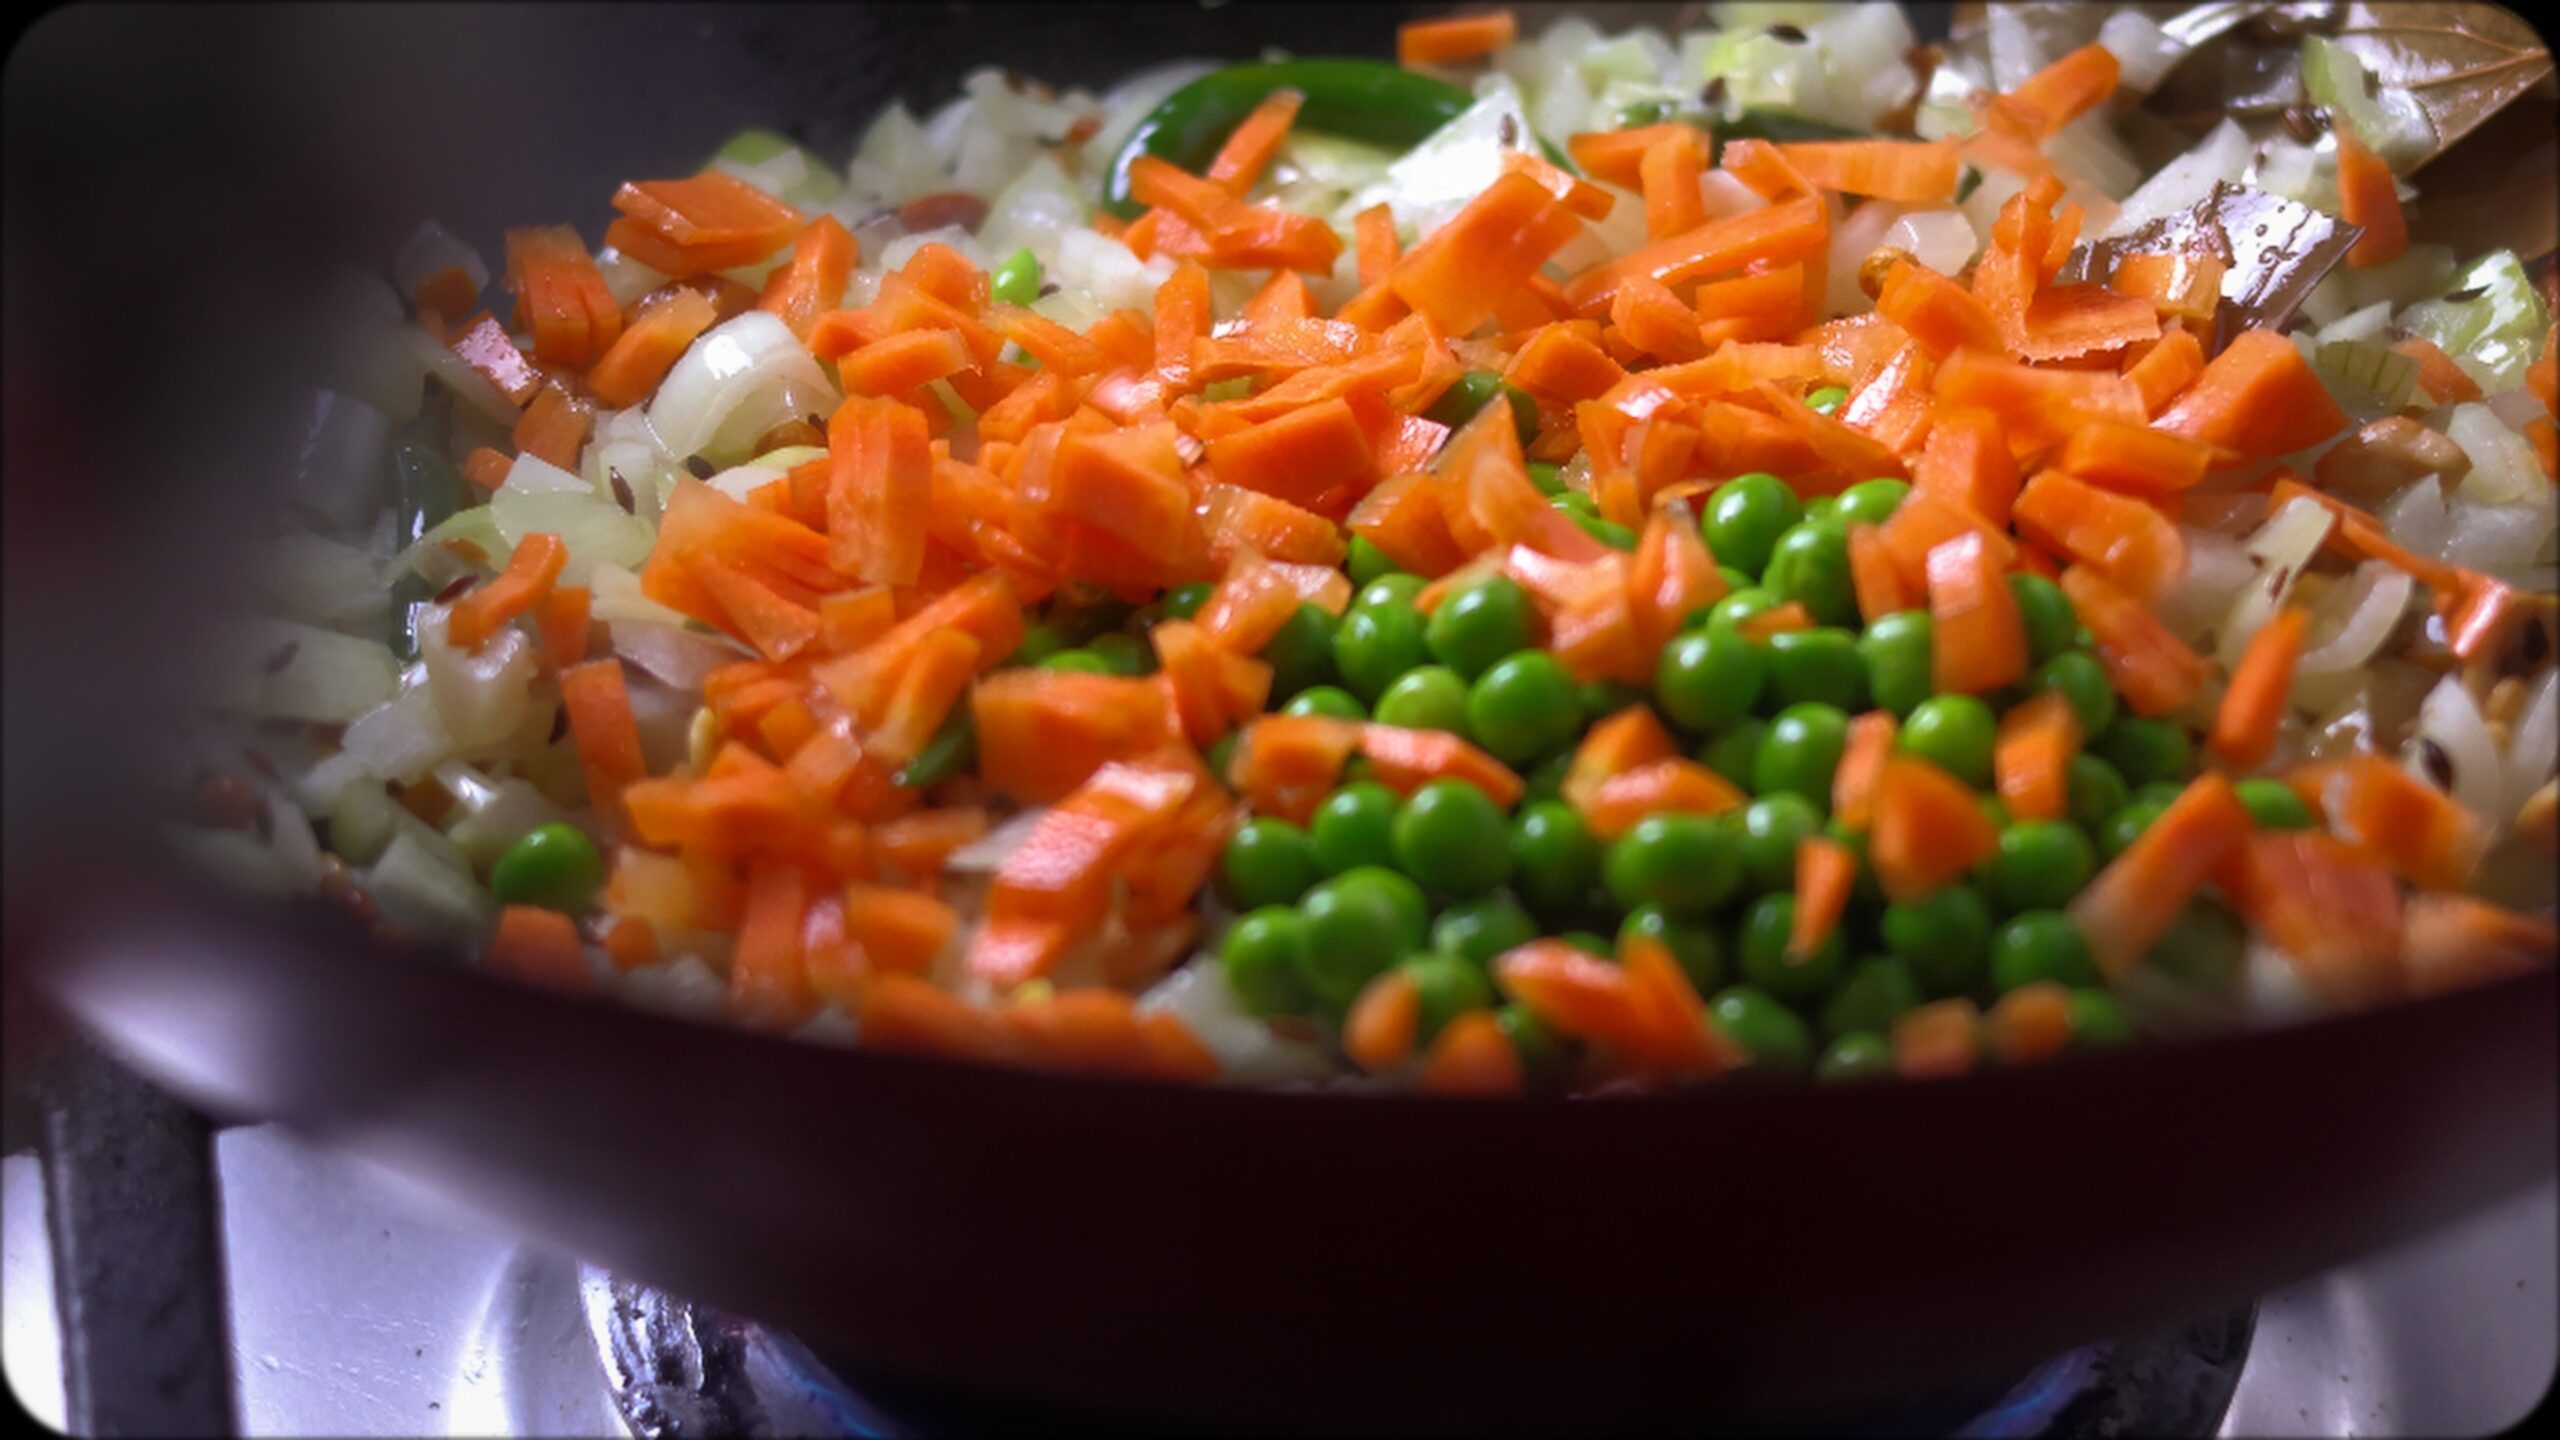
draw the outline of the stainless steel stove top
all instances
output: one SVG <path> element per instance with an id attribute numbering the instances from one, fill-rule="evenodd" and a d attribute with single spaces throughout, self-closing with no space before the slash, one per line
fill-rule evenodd
<path id="1" fill-rule="evenodd" d="M 262 1126 L 225 1132 L 217 1140 L 240 1415 L 250 1436 L 502 1435 L 623 1436 L 574 1261 L 512 1241 L 381 1174 Z M 2560 1352 L 2560 1195 L 2549 1182 L 2464 1224 L 2262 1300 L 2253 1341 L 2221 1433 L 2252 1436 L 2465 1435 L 2497 1432 L 2525 1414 L 2549 1387 Z M 0 1327 L 9 1382 L 27 1411 L 59 1430 L 64 1410 L 41 1182 L 31 1155 L 0 1161 Z"/>

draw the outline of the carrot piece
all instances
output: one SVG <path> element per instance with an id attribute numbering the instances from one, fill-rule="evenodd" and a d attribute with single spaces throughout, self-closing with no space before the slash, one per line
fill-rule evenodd
<path id="1" fill-rule="evenodd" d="M 1934 374 L 1931 389 L 1946 406 L 1979 406 L 1998 416 L 2015 456 L 2029 458 L 2063 442 L 2074 429 L 2097 419 L 2113 419 L 2140 425 L 2146 417 L 2140 390 L 2122 376 L 2100 372 L 2031 367 L 1970 346 L 1947 357 Z"/>
<path id="2" fill-rule="evenodd" d="M 1508 9 L 1470 15 L 1407 22 L 1399 26 L 1397 40 L 1399 63 L 1406 66 L 1456 63 L 1481 57 L 1510 47 L 1516 40 L 1518 31 L 1516 16 Z"/>
<path id="3" fill-rule="evenodd" d="M 1439 229 L 1401 257 L 1387 278 L 1387 287 L 1451 336 L 1470 334 L 1583 228 L 1582 218 L 1525 173 L 1504 172 Z"/>
<path id="4" fill-rule="evenodd" d="M 1111 760 L 1135 758 L 1159 747 L 1171 737 L 1171 718 L 1161 692 L 1146 680 L 1015 667 L 994 672 L 979 679 L 971 700 L 982 776 L 990 789 L 1026 804 L 1045 804 L 1064 797 Z"/>
<path id="5" fill-rule="evenodd" d="M 1428 1050 L 1416 1087 L 1421 1093 L 1440 1095 L 1514 1096 L 1526 1090 L 1526 1076 L 1518 1051 L 1491 1011 L 1476 1009 L 1451 1018 Z"/>
<path id="6" fill-rule="evenodd" d="M 2391 346 L 2393 352 L 2415 360 L 2419 367 L 2419 385 L 2437 404 L 2479 401 L 2484 394 L 2478 384 L 2438 346 L 2423 336 L 2409 336 Z"/>
<path id="7" fill-rule="evenodd" d="M 1877 780 L 1868 855 L 1887 897 L 1898 901 L 1923 898 L 1966 872 L 1995 851 L 1999 833 L 1967 787 L 1938 767 L 1906 755 L 1889 755 Z"/>
<path id="8" fill-rule="evenodd" d="M 2144 414 L 2157 416 L 2204 372 L 2205 360 L 2200 339 L 2185 330 L 2171 330 L 2123 369 L 2124 377 L 2136 386 Z"/>
<path id="9" fill-rule="evenodd" d="M 1358 750 L 1369 761 L 1374 779 L 1405 796 L 1431 780 L 1454 779 L 1473 785 L 1506 811 L 1516 803 L 1526 788 L 1519 776 L 1482 750 L 1451 733 L 1363 723 L 1358 732 Z"/>
<path id="10" fill-rule="evenodd" d="M 1898 1075 L 1906 1079 L 1945 1078 L 1970 1072 L 1980 1056 L 1980 1015 L 1973 1001 L 1962 996 L 1932 1001 L 1902 1015 L 1894 1020 L 1889 1038 Z"/>
<path id="11" fill-rule="evenodd" d="M 810 902 L 806 878 L 799 865 L 761 856 L 749 863 L 746 905 L 729 965 L 729 999 L 735 1012 L 776 1023 L 795 1023 L 814 1007 L 803 963 L 802 936 Z"/>
<path id="12" fill-rule="evenodd" d="M 616 969 L 623 973 L 659 963 L 661 952 L 656 930 L 648 922 L 627 916 L 613 920 L 603 934 L 601 943 Z"/>
<path id="13" fill-rule="evenodd" d="M 587 385 L 605 405 L 618 409 L 633 407 L 648 397 L 696 338 L 716 322 L 717 309 L 713 301 L 696 289 L 680 287 L 664 292 L 657 300 L 643 304 L 619 337 L 587 373 Z"/>
<path id="14" fill-rule="evenodd" d="M 1793 963 L 1811 959 L 1832 935 L 1846 909 L 1856 874 L 1857 856 L 1841 842 L 1815 834 L 1800 838 L 1795 853 L 1795 907 L 1784 956 Z"/>
<path id="15" fill-rule="evenodd" d="M 2206 662 L 2160 623 L 2149 607 L 2087 565 L 2076 564 L 2064 569 L 2059 581 L 2097 645 L 2098 655 L 2118 693 L 2138 715 L 2155 716 L 2182 709 L 2200 691 L 2206 672 Z"/>
<path id="16" fill-rule="evenodd" d="M 590 637 L 591 592 L 585 587 L 554 586 L 543 598 L 536 609 L 537 627 L 547 666 L 555 671 L 585 660 Z"/>
<path id="17" fill-rule="evenodd" d="M 2186 902 L 2227 853 L 2250 833 L 2253 821 L 2224 774 L 2215 770 L 2198 777 L 2067 906 L 2067 913 L 2081 930 L 2103 975 L 2112 982 L 2133 968 L 2185 906 Z"/>
<path id="18" fill-rule="evenodd" d="M 1654 241 L 1582 273 L 1564 287 L 1567 300 L 1582 315 L 1603 313 L 1618 284 L 1627 276 L 1641 274 L 1673 287 L 1714 274 L 1737 270 L 1756 261 L 1783 262 L 1805 258 L 1825 242 L 1828 232 L 1824 213 L 1813 197 L 1805 196 L 1721 219 L 1710 220 L 1684 233 Z"/>
<path id="19" fill-rule="evenodd" d="M 2120 75 L 2120 62 L 2102 45 L 2091 43 L 2052 62 L 2002 97 L 2015 116 L 2027 123 L 2031 137 L 2039 140 L 2049 138 L 2072 120 L 2104 103 L 2115 91 Z"/>
<path id="20" fill-rule="evenodd" d="M 501 626 L 538 606 L 566 565 L 567 549 L 556 534 L 540 533 L 529 535 L 515 547 L 504 572 L 452 603 L 448 618 L 448 641 L 457 648 L 474 652 Z"/>
<path id="21" fill-rule="evenodd" d="M 1967 347 L 1988 350 L 2005 348 L 2002 329 L 1983 301 L 1946 276 L 1911 261 L 1896 261 L 1889 269 L 1876 300 L 1877 310 L 1902 328 L 1933 358 L 1944 358 Z"/>
<path id="22" fill-rule="evenodd" d="M 1691 619 L 1724 597 L 1728 588 L 1685 505 L 1658 507 L 1647 520 L 1627 575 L 1628 603 L 1640 643 L 1657 651 L 1685 628 Z"/>
<path id="23" fill-rule="evenodd" d="M 2299 450 L 2334 434 L 2349 423 L 2294 342 L 2271 330 L 2253 329 L 2237 335 L 2158 419 L 2158 428 L 2255 459 Z"/>
<path id="24" fill-rule="evenodd" d="M 895 396 L 970 369 L 975 361 L 959 335 L 950 329 L 911 330 L 881 338 L 842 357 L 837 363 L 838 376 L 849 396 Z"/>
<path id="25" fill-rule="evenodd" d="M 1862 713 L 1850 721 L 1840 760 L 1835 768 L 1831 798 L 1832 814 L 1844 829 L 1854 833 L 1866 831 L 1872 822 L 1875 797 L 1886 760 L 1892 755 L 1899 724 L 1890 711 L 1876 710 Z"/>
<path id="26" fill-rule="evenodd" d="M 2037 979 L 2001 996 L 1994 1004 L 1984 1025 L 1989 1050 L 2003 1064 L 2023 1064 L 2049 1059 L 2065 1050 L 2071 1037 L 2067 988 L 2056 981 Z"/>
<path id="27" fill-rule="evenodd" d="M 2011 814 L 2021 819 L 2060 819 L 2068 809 L 2069 768 L 2084 739 L 2076 715 L 2065 696 L 2046 691 L 2016 705 L 2001 720 L 1995 740 L 1994 769 L 1998 793 Z"/>
<path id="28" fill-rule="evenodd" d="M 1646 150 L 1675 131 L 1693 128 L 1679 122 L 1664 122 L 1625 130 L 1575 133 L 1567 138 L 1566 151 L 1576 166 L 1593 179 L 1631 190 L 1641 189 L 1641 159 Z"/>
<path id="29" fill-rule="evenodd" d="M 895 400 L 850 396 L 828 421 L 831 475 L 828 492 L 829 561 L 838 571 L 870 583 L 913 584 L 922 570 L 931 486 L 929 436 L 921 413 Z"/>
<path id="30" fill-rule="evenodd" d="M 2199 484 L 2215 456 L 2210 445 L 2141 426 L 2100 420 L 2075 431 L 2066 442 L 2058 464 L 2061 469 L 2091 484 L 2152 499 L 2176 495 Z"/>
<path id="31" fill-rule="evenodd" d="M 2044 471 L 2032 479 L 2020 493 L 2012 513 L 2021 534 L 2055 551 L 2086 563 L 2138 598 L 2153 601 L 2179 579 L 2186 566 L 2185 544 L 2174 523 L 2145 501 L 2103 490 L 2058 471 Z"/>
<path id="32" fill-rule="evenodd" d="M 557 384 L 549 384 L 537 395 L 518 420 L 511 437 L 517 449 L 560 468 L 575 472 L 580 452 L 593 423 L 593 406 L 573 398 Z"/>
<path id="33" fill-rule="evenodd" d="M 2481 821 L 2450 796 L 2380 756 L 2360 752 L 2339 763 L 2322 784 L 2321 807 L 2333 832 L 2375 853 L 2422 889 L 2455 890 L 2467 884 L 2487 847 L 2488 835 Z"/>
<path id="34" fill-rule="evenodd" d="M 2410 994 L 2424 997 L 2549 967 L 2560 948 L 2560 929 L 2548 918 L 2518 913 L 2472 896 L 2453 893 L 2423 892 L 2410 896 L 2404 904 L 2402 963 Z"/>
<path id="35" fill-rule="evenodd" d="M 1941 410 L 1930 429 L 1920 456 L 1911 466 L 1913 492 L 1929 495 L 1959 506 L 1990 526 L 2005 526 L 2022 482 L 2001 422 L 1991 412 L 1971 406 Z"/>
<path id="36" fill-rule="evenodd" d="M 491 447 L 481 446 L 474 448 L 466 458 L 463 468 L 464 477 L 476 488 L 487 493 L 493 493 L 502 488 L 512 468 L 513 460 L 504 453 Z"/>
<path id="37" fill-rule="evenodd" d="M 1633 935 L 1624 940 L 1618 948 L 1628 996 L 1632 1002 L 1638 1029 L 1619 1043 L 1626 1057 L 1646 1074 L 1668 1079 L 1713 1076 L 1733 1068 L 1742 1058 L 1711 1021 L 1704 1003 L 1662 939 L 1649 935 Z"/>
<path id="38" fill-rule="evenodd" d="M 1375 463 L 1368 437 L 1348 401 L 1336 399 L 1312 405 L 1235 434 L 1207 442 L 1208 465 L 1221 482 L 1277 497 L 1305 508 L 1339 487 L 1358 485 L 1373 477 Z"/>
<path id="39" fill-rule="evenodd" d="M 1399 966 L 1381 973 L 1364 987 L 1348 1011 L 1342 1029 L 1344 1052 L 1364 1070 L 1374 1074 L 1397 1068 L 1411 1059 L 1416 1045 L 1420 1014 L 1420 990 L 1413 977 Z"/>
<path id="40" fill-rule="evenodd" d="M 1559 940 L 1535 940 L 1498 956 L 1491 967 L 1499 988 L 1549 1027 L 1567 1036 L 1620 1045 L 1643 1032 L 1644 1022 L 1623 968 Z"/>
<path id="41" fill-rule="evenodd" d="M 1706 221 L 1700 184 L 1705 163 L 1704 149 L 1694 128 L 1676 125 L 1646 149 L 1639 163 L 1639 183 L 1644 202 L 1647 240 L 1658 241 L 1686 233 Z"/>
<path id="42" fill-rule="evenodd" d="M 915 758 L 948 717 L 976 673 L 981 656 L 978 640 L 961 630 L 940 630 L 925 636 L 903 668 L 885 714 L 866 748 L 887 764 L 901 765 Z"/>
<path id="43" fill-rule="evenodd" d="M 1595 327 L 1577 328 L 1576 324 L 1554 324 L 1542 328 L 1521 347 L 1503 374 L 1505 381 L 1550 404 L 1567 404 L 1599 396 L 1626 378 L 1626 371 L 1599 345 Z"/>
<path id="44" fill-rule="evenodd" d="M 686 179 L 626 182 L 612 199 L 621 215 L 606 232 L 607 243 L 644 264 L 678 279 L 754 264 L 769 257 L 793 240 L 802 218 L 790 208 L 743 181 L 720 171 L 707 171 Z"/>
<path id="45" fill-rule="evenodd" d="M 591 803 L 610 821 L 619 816 L 619 796 L 625 787 L 645 777 L 647 770 L 620 660 L 610 657 L 563 667 L 559 679 L 562 707 L 585 777 Z"/>
<path id="46" fill-rule="evenodd" d="M 1284 89 L 1271 92 L 1229 134 L 1205 174 L 1205 178 L 1239 199 L 1249 192 L 1284 143 L 1305 100 L 1300 92 Z"/>
<path id="47" fill-rule="evenodd" d="M 2359 1005 L 2397 997 L 2404 988 L 2399 951 L 2404 923 L 2400 888 L 2388 869 L 2373 854 L 2328 834 L 2294 831 L 2247 834 L 2216 867 L 2212 876 L 2258 935 L 2282 952 L 2308 988 L 2332 1005 Z"/>
<path id="48" fill-rule="evenodd" d="M 1748 642 L 1761 643 L 1778 634 L 1804 631 L 1815 628 L 1813 617 L 1800 601 L 1788 601 L 1751 616 L 1736 624 L 1737 633 Z"/>
<path id="49" fill-rule="evenodd" d="M 830 652 L 840 654 L 859 649 L 888 632 L 896 623 L 894 598 L 889 587 L 875 586 L 856 591 L 843 592 L 823 598 L 818 608 L 820 620 L 820 644 Z"/>
<path id="50" fill-rule="evenodd" d="M 494 317 L 484 312 L 450 339 L 449 348 L 500 391 L 513 404 L 521 408 L 531 401 L 546 381 L 542 373 L 535 368 Z"/>
<path id="51" fill-rule="evenodd" d="M 1009 580 L 1000 571 L 982 571 L 954 584 L 856 652 L 814 665 L 811 677 L 861 725 L 883 724 L 897 680 L 929 637 L 942 630 L 965 632 L 978 643 L 980 667 L 992 666 L 1018 649 L 1025 635 L 1021 607 Z"/>
<path id="52" fill-rule="evenodd" d="M 1563 799 L 1580 811 L 1590 809 L 1606 779 L 1679 755 L 1677 744 L 1649 706 L 1633 705 L 1594 724 L 1576 748 L 1558 792 Z"/>
<path id="53" fill-rule="evenodd" d="M 621 309 L 606 286 L 598 268 L 574 229 L 563 225 L 508 230 L 505 236 L 507 262 L 503 287 L 517 296 L 516 325 L 534 335 L 534 357 L 550 364 L 583 368 L 612 344 L 623 328 Z"/>
<path id="54" fill-rule="evenodd" d="M 1673 813 L 1712 816 L 1740 809 L 1749 799 L 1725 777 L 1693 760 L 1675 757 L 1647 762 L 1603 779 L 1581 811 L 1591 835 L 1604 842 L 1616 839 L 1648 816 Z"/>
<path id="55" fill-rule="evenodd" d="M 1354 220 L 1354 244 L 1357 280 L 1364 289 L 1383 283 L 1401 255 L 1401 246 L 1396 233 L 1391 207 L 1384 201 L 1358 212 Z"/>
<path id="56" fill-rule="evenodd" d="M 1152 628 L 1149 637 L 1159 658 L 1161 677 L 1170 689 L 1174 709 L 1186 735 L 1195 745 L 1208 746 L 1233 728 L 1234 724 L 1259 713 L 1270 694 L 1272 666 L 1229 650 L 1214 641 L 1201 626 L 1188 621 L 1165 621 Z"/>
<path id="57" fill-rule="evenodd" d="M 2303 647 L 2309 613 L 2296 606 L 2285 606 L 2252 636 L 2238 664 L 2234 667 L 2207 740 L 2208 751 L 2224 765 L 2239 772 L 2254 769 L 2271 755 L 2286 709 L 2294 668 Z"/>
<path id="58" fill-rule="evenodd" d="M 2390 166 L 2361 142 L 2352 123 L 2340 116 L 2335 127 L 2340 218 L 2363 231 L 2344 257 L 2350 268 L 2369 268 L 2399 258 L 2409 248 L 2407 223 Z"/>
<path id="59" fill-rule="evenodd" d="M 1949 540 L 1930 550 L 1926 564 L 1928 598 L 1933 619 L 1933 682 L 1940 692 L 1978 694 L 1998 689 L 2025 672 L 2028 656 L 2024 627 L 2014 595 L 1994 553 L 1977 532 Z"/>
<path id="60" fill-rule="evenodd" d="M 1777 149 L 1814 188 L 1914 204 L 1947 203 L 1954 199 L 1962 167 L 1959 144 L 1952 139 L 1933 142 L 1895 140 L 1795 143 L 1781 143 Z"/>
<path id="61" fill-rule="evenodd" d="M 2106 283 L 2116 292 L 2149 300 L 2162 315 L 2207 326 L 2212 322 L 2219 307 L 2221 282 L 2227 267 L 2217 255 L 2178 252 L 2141 252 L 2120 257 Z"/>
<path id="62" fill-rule="evenodd" d="M 895 973 L 875 975 L 863 987 L 858 1044 L 865 1049 L 993 1063 L 1011 1058 L 1016 1045 L 998 1016 L 919 977 Z"/>
<path id="63" fill-rule="evenodd" d="M 594 991 L 595 982 L 576 923 L 566 914 L 532 905 L 512 904 L 501 907 L 483 962 L 492 971 L 526 983 L 577 993 Z"/>
<path id="64" fill-rule="evenodd" d="M 897 887 L 854 884 L 846 888 L 843 903 L 845 937 L 859 945 L 868 964 L 877 973 L 902 976 L 923 976 L 960 931 L 960 916 L 954 908 L 930 895 Z"/>
<path id="65" fill-rule="evenodd" d="M 784 320 L 796 335 L 806 340 L 819 315 L 841 304 L 859 257 L 859 244 L 837 218 L 823 213 L 800 232 L 793 245 L 791 259 L 768 276 L 757 307 Z"/>
<path id="66" fill-rule="evenodd" d="M 475 308 L 479 298 L 479 290 L 464 267 L 454 265 L 444 267 L 420 280 L 408 298 L 423 322 L 430 316 L 442 317 L 463 315 Z M 437 324 L 429 323 L 427 327 L 432 333 L 438 330 Z"/>

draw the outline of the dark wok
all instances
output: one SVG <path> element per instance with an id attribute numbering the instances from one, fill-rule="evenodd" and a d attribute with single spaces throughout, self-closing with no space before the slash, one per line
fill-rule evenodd
<path id="1" fill-rule="evenodd" d="M 190 488 L 242 477 L 274 457 L 255 438 L 287 391 L 248 336 L 316 254 L 384 254 L 425 213 L 491 247 L 501 225 L 569 216 L 593 230 L 615 178 L 684 164 L 739 124 L 782 120 L 838 156 L 890 92 L 930 101 L 977 62 L 1090 81 L 1185 50 L 1248 56 L 1262 44 L 1383 53 L 1400 11 L 1172 7 L 1016 11 L 934 6 L 785 11 L 57 12 L 26 39 L 9 68 L 8 964 L 141 1068 L 221 1115 L 279 1119 L 623 1272 L 772 1322 L 889 1371 L 1164 1420 L 1215 1416 L 1277 1426 L 1589 1429 L 1818 1409 L 2235 1302 L 2475 1208 L 2552 1170 L 2554 975 L 2283 1031 L 1938 1083 L 1821 1090 L 1733 1087 L 1615 1102 L 1482 1103 L 1203 1092 L 1025 1075 L 803 1046 L 515 989 L 428 957 L 370 953 L 338 930 L 215 899 L 139 865 L 114 758 L 157 703 L 144 676 L 101 655 L 167 653 L 194 500 L 156 461 L 194 446 Z M 114 428 L 98 396 L 131 358 L 74 317 L 162 319 L 167 358 L 225 376 L 221 404 L 125 405 Z M 137 298 L 110 278 L 169 273 L 175 238 L 123 229 L 173 203 L 194 206 L 221 281 Z M 147 199 L 80 184 L 149 157 L 162 193 Z"/>

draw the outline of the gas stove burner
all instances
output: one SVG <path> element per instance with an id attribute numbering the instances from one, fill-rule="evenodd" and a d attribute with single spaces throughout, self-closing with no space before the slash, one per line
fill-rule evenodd
<path id="1" fill-rule="evenodd" d="M 912 1440 L 939 1434 L 996 1435 L 1141 1431 L 1123 1418 L 1063 1416 L 1009 1401 L 871 1375 L 825 1361 L 787 1335 L 587 1268 L 581 1272 L 580 1289 L 617 1412 L 636 1440 L 705 1440 L 709 1437 L 796 1435 Z M 2095 1440 L 2099 1437 L 2202 1437 L 2217 1434 L 2237 1387 L 2256 1319 L 2252 1305 L 2138 1339 L 2080 1347 L 2016 1374 L 1819 1421 L 1788 1425 L 1785 1434 L 1820 1436 L 1887 1434 L 1960 1437 L 1964 1440 Z"/>

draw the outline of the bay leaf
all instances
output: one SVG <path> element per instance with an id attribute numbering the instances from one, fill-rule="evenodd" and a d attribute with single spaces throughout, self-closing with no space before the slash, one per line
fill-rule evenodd
<path id="1" fill-rule="evenodd" d="M 2412 165 L 2413 170 L 2445 152 L 2513 101 L 2533 90 L 2554 73 L 2553 58 L 2530 23 L 2502 6 L 2479 3 L 2361 3 L 2350 3 L 2331 38 L 2357 58 L 2382 86 L 2406 89 L 2426 112 L 2437 133 L 2437 151 Z"/>
<path id="2" fill-rule="evenodd" d="M 2467 255 L 2504 247 L 2529 262 L 2560 247 L 2560 106 L 2530 93 L 2508 105 L 2430 167 L 2408 212 L 2413 242 L 2446 244 Z"/>

